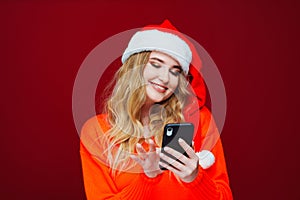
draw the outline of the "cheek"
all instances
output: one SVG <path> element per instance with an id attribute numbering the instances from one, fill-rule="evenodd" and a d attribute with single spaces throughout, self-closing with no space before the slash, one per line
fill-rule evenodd
<path id="1" fill-rule="evenodd" d="M 153 72 L 147 65 L 144 69 L 143 73 L 143 77 L 146 81 L 147 80 L 153 76 Z"/>
<path id="2" fill-rule="evenodd" d="M 177 77 L 173 77 L 175 78 L 171 78 L 169 84 L 169 88 L 170 88 L 174 91 L 175 91 L 179 84 L 179 78 Z"/>

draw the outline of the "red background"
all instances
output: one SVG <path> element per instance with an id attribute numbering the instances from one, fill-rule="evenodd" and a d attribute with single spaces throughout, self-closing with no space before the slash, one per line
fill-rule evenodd
<path id="1" fill-rule="evenodd" d="M 160 23 L 167 17 L 180 30 L 200 43 L 211 56 L 219 68 L 226 87 L 228 104 L 227 116 L 222 136 L 231 184 L 235 199 L 241 200 L 266 199 L 300 199 L 299 186 L 299 160 L 298 151 L 300 135 L 297 127 L 299 104 L 298 90 L 299 46 L 299 1 L 268 1 L 233 1 L 229 2 L 215 1 L 186 1 L 172 0 L 162 1 L 154 0 L 145 2 L 137 1 L 106 0 L 101 2 L 95 1 L 0 1 L 0 20 L 1 24 L 0 41 L 1 64 L 0 83 L 1 98 L 0 102 L 1 142 L 0 149 L 1 157 L 0 178 L 1 182 L 0 199 L 85 199 L 79 153 L 79 139 L 72 119 L 72 89 L 76 74 L 83 60 L 94 47 L 107 38 L 122 31 L 143 26 L 147 24 Z"/>

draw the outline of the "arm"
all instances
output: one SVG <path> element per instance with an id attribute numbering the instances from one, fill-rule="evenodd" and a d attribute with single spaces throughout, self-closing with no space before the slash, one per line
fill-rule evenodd
<path id="1" fill-rule="evenodd" d="M 219 199 L 227 199 L 232 200 L 232 195 L 231 190 L 229 185 L 229 181 L 224 154 L 219 132 L 214 121 L 212 116 L 209 110 L 205 107 L 203 107 L 200 112 L 200 121 L 201 133 L 196 134 L 200 134 L 195 137 L 195 146 L 201 147 L 201 149 L 195 149 L 198 151 L 205 149 L 210 150 L 215 157 L 215 162 L 210 168 L 206 169 L 202 169 L 200 165 L 198 168 L 199 170 L 197 178 L 191 183 L 183 183 L 186 187 L 190 188 L 193 192 L 192 194 L 196 197 L 200 199 L 210 199 L 214 200 Z"/>
<path id="2" fill-rule="evenodd" d="M 217 200 L 215 199 L 231 200 L 232 196 L 231 191 L 229 185 L 229 181 L 227 173 L 225 161 L 223 153 L 222 145 L 220 139 L 212 150 L 212 153 L 215 155 L 216 159 L 215 163 L 209 168 L 204 170 L 198 165 L 198 174 L 196 178 L 193 182 L 189 183 L 183 183 L 186 187 L 190 189 L 195 198 L 204 199 L 208 199 Z"/>
<path id="3" fill-rule="evenodd" d="M 131 173 L 121 172 L 123 177 L 128 180 L 128 185 L 126 182 L 126 186 L 121 189 L 117 187 L 118 179 L 118 174 L 115 178 L 111 176 L 110 169 L 104 160 L 103 155 L 99 155 L 99 152 L 103 152 L 103 146 L 100 146 L 102 130 L 106 131 L 105 124 L 97 118 L 93 118 L 86 123 L 83 128 L 81 134 L 80 153 L 82 165 L 82 169 L 85 189 L 87 199 L 92 200 L 108 199 L 112 200 L 127 199 L 149 199 L 151 192 L 151 188 L 160 180 L 160 176 L 153 178 L 149 178 L 142 173 Z M 99 140 L 100 142 L 94 142 Z"/>
<path id="4" fill-rule="evenodd" d="M 92 156 L 91 156 L 81 142 L 80 148 L 80 152 L 82 164 L 82 168 L 85 190 L 87 199 L 92 200 L 97 200 L 104 199 L 115 200 L 138 199 L 148 199 L 151 193 L 151 188 L 160 180 L 160 176 L 152 179 L 147 177 L 143 174 L 136 174 L 133 179 L 127 181 L 131 184 L 129 184 L 120 191 L 117 187 L 115 181 L 110 175 L 109 168 Z"/>
<path id="5" fill-rule="evenodd" d="M 183 186 L 189 189 L 191 194 L 194 198 L 192 199 L 210 199 L 214 200 L 219 199 L 232 199 L 226 167 L 223 150 L 219 133 L 213 120 L 210 113 L 206 107 L 202 109 L 200 115 L 200 125 L 201 129 L 197 130 L 197 134 L 194 139 L 196 150 L 192 149 L 188 144 L 183 141 L 179 141 L 179 143 L 186 151 L 189 157 L 182 156 L 179 152 L 169 148 L 165 150 L 183 163 L 178 162 L 163 154 L 161 154 L 161 158 L 170 163 L 176 168 L 160 163 L 160 164 L 170 170 L 180 179 Z M 204 149 L 211 151 L 215 157 L 215 163 L 210 168 L 204 169 L 199 165 L 199 159 L 194 151 L 199 151 Z"/>

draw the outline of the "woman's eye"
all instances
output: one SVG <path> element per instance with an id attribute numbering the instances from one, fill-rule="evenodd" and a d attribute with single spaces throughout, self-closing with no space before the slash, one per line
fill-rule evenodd
<path id="1" fill-rule="evenodd" d="M 170 73 L 175 76 L 178 76 L 180 73 L 180 71 L 176 70 L 170 70 Z"/>
<path id="2" fill-rule="evenodd" d="M 155 67 L 156 68 L 160 68 L 161 66 L 160 65 L 156 63 L 150 62 L 151 66 Z"/>

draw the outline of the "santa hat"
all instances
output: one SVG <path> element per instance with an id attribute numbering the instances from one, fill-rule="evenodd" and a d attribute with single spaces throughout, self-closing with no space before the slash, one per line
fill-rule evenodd
<path id="1" fill-rule="evenodd" d="M 140 31 L 136 32 L 131 39 L 127 47 L 122 56 L 122 64 L 133 54 L 145 51 L 155 51 L 153 50 L 159 51 L 165 53 L 169 55 L 179 62 L 185 74 L 188 74 L 190 64 L 192 60 L 192 52 L 188 44 L 179 36 L 179 32 L 171 24 L 167 19 L 161 25 L 157 26 L 152 25 L 145 27 Z"/>

